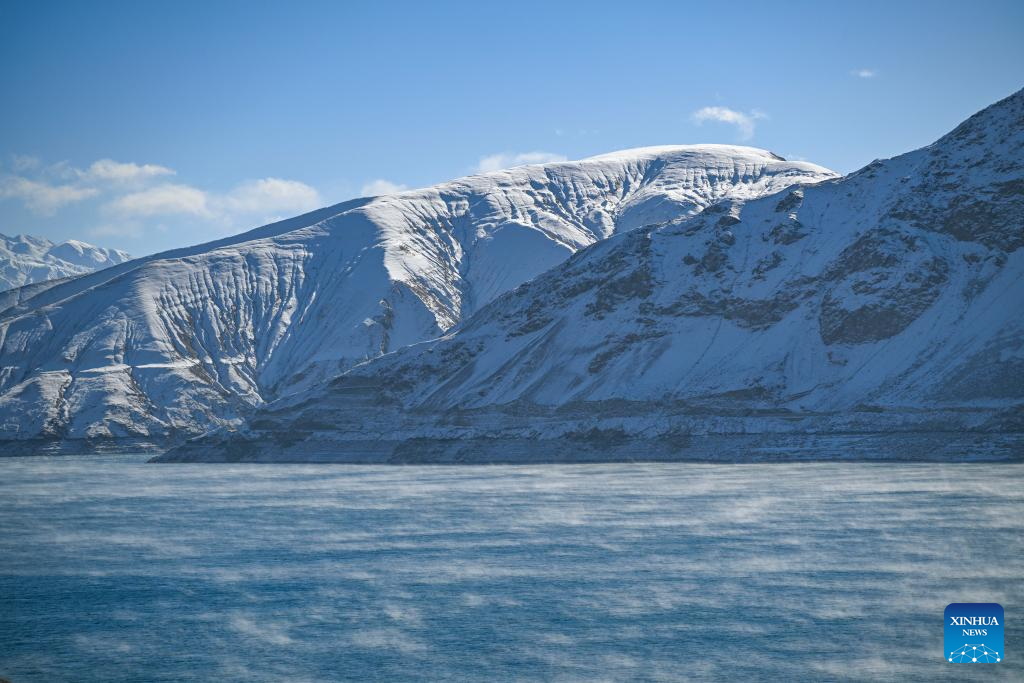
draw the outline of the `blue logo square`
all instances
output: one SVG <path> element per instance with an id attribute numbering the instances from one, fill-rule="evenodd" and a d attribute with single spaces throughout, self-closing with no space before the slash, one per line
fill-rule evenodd
<path id="1" fill-rule="evenodd" d="M 944 638 L 945 660 L 954 663 L 999 663 L 1004 657 L 1004 610 L 998 603 L 952 603 L 946 607 L 944 614 Z"/>

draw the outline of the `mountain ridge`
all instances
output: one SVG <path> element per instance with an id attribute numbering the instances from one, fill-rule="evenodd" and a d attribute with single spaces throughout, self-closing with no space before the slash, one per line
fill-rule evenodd
<path id="1" fill-rule="evenodd" d="M 850 444 L 850 435 L 883 435 L 903 444 L 909 457 L 963 457 L 964 449 L 986 453 L 976 436 L 987 433 L 988 457 L 1021 458 L 1024 452 L 1024 121 L 1024 90 L 976 114 L 931 145 L 866 167 L 848 176 L 753 199 L 713 204 L 697 215 L 627 232 L 584 249 L 557 267 L 492 301 L 450 334 L 368 361 L 322 386 L 267 404 L 238 432 L 223 430 L 180 446 L 162 460 L 483 461 L 505 459 L 568 458 L 563 451 L 577 449 L 581 458 L 700 457 L 715 450 L 693 442 L 746 433 L 754 441 L 744 446 L 764 453 L 808 439 L 835 439 L 831 452 L 864 453 Z"/>
<path id="2" fill-rule="evenodd" d="M 799 182 L 816 182 L 836 175 L 810 163 L 792 162 L 755 148 L 703 145 L 615 153 L 614 157 L 522 167 L 455 180 L 434 187 L 343 203 L 222 240 L 140 259 L 100 272 L 46 286 L 13 290 L 0 298 L 0 417 L 7 442 L 172 439 L 239 422 L 251 409 L 267 400 L 314 385 L 376 355 L 442 334 L 496 296 L 545 271 L 575 251 L 616 232 L 696 212 L 721 199 L 759 196 Z"/>
<path id="3" fill-rule="evenodd" d="M 127 253 L 119 250 L 100 247 L 77 240 L 68 240 L 59 244 L 45 238 L 22 234 L 11 236 L 0 234 L 0 292 L 49 280 L 56 280 L 77 276 L 122 263 L 131 259 Z"/>

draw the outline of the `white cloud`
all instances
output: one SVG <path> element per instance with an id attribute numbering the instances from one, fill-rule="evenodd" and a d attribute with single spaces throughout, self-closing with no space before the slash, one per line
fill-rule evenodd
<path id="1" fill-rule="evenodd" d="M 259 214 L 267 216 L 283 213 L 301 213 L 321 207 L 323 203 L 317 189 L 298 181 L 275 178 L 272 177 L 244 182 L 222 197 L 213 197 L 213 203 L 216 209 L 227 214 Z"/>
<path id="2" fill-rule="evenodd" d="M 77 174 L 85 181 L 96 182 L 108 182 L 118 184 L 139 182 L 166 175 L 175 175 L 176 171 L 163 166 L 152 164 L 138 164 L 130 162 L 118 162 L 111 159 L 101 159 L 94 162 L 85 170 L 76 170 Z"/>
<path id="3" fill-rule="evenodd" d="M 270 177 L 245 181 L 224 192 L 210 191 L 183 183 L 169 182 L 169 177 L 177 174 L 173 169 L 157 164 L 141 164 L 102 158 L 81 169 L 65 161 L 46 165 L 35 157 L 10 155 L 7 174 L 0 173 L 0 200 L 10 199 L 19 200 L 29 209 L 39 214 L 52 215 L 61 207 L 91 198 L 102 197 L 94 228 L 88 231 L 92 236 L 136 237 L 147 231 L 167 229 L 160 217 L 173 217 L 198 220 L 201 224 L 223 230 L 277 220 L 321 207 L 324 203 L 317 189 L 299 181 Z M 389 192 L 403 188 L 388 183 Z"/>
<path id="4" fill-rule="evenodd" d="M 700 109 L 693 113 L 690 119 L 699 126 L 706 121 L 714 121 L 734 125 L 737 129 L 741 140 L 750 140 L 754 134 L 756 121 L 767 118 L 766 114 L 757 110 L 752 110 L 749 114 L 718 106 L 708 106 Z"/>
<path id="5" fill-rule="evenodd" d="M 401 192 L 409 188 L 405 185 L 392 182 L 385 179 L 375 179 L 363 185 L 360 190 L 360 195 L 364 197 L 386 195 Z"/>
<path id="6" fill-rule="evenodd" d="M 18 176 L 8 176 L 0 179 L 0 199 L 14 198 L 22 200 L 31 211 L 45 215 L 52 215 L 58 209 L 68 204 L 84 200 L 97 194 L 97 190 L 93 188 L 78 187 L 73 185 L 54 185 Z"/>
<path id="7" fill-rule="evenodd" d="M 208 205 L 206 192 L 186 185 L 170 184 L 162 184 L 147 189 L 120 196 L 107 205 L 109 209 L 124 216 L 146 216 L 182 214 L 208 217 L 212 215 Z"/>
<path id="8" fill-rule="evenodd" d="M 159 176 L 175 174 L 173 170 L 159 165 L 116 162 L 110 159 L 100 159 L 84 169 L 74 168 L 67 160 L 45 166 L 38 158 L 28 155 L 12 155 L 10 166 L 16 174 L 0 177 L 0 199 L 20 199 L 29 210 L 40 214 L 51 215 L 64 206 L 97 196 L 102 191 L 130 183 L 140 183 Z"/>
<path id="9" fill-rule="evenodd" d="M 480 173 L 486 173 L 503 169 L 530 164 L 539 164 L 553 162 L 566 161 L 566 157 L 560 154 L 543 151 L 532 151 L 520 153 L 498 153 L 480 158 L 476 171 Z"/>
<path id="10" fill-rule="evenodd" d="M 873 78 L 877 76 L 877 71 L 870 69 L 863 68 L 861 69 L 855 69 L 850 72 L 854 77 L 865 79 L 869 79 Z"/>
<path id="11" fill-rule="evenodd" d="M 219 194 L 184 185 L 166 183 L 120 196 L 106 205 L 107 210 L 125 218 L 182 215 L 217 221 L 229 225 L 237 223 L 278 220 L 282 215 L 298 214 L 320 207 L 323 203 L 317 190 L 301 182 L 276 178 L 264 178 L 241 183 L 227 193 Z"/>

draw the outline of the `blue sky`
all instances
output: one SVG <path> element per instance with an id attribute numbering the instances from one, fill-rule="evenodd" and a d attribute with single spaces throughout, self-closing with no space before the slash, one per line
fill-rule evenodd
<path id="1" fill-rule="evenodd" d="M 76 238 L 143 254 L 223 236 L 272 220 L 388 187 L 418 187 L 524 160 L 576 158 L 635 146 L 716 142 L 749 144 L 847 172 L 869 162 L 929 143 L 972 113 L 1024 86 L 1024 2 L 870 2 L 466 3 L 212 2 L 0 2 L 0 234 L 34 233 L 58 240 Z"/>

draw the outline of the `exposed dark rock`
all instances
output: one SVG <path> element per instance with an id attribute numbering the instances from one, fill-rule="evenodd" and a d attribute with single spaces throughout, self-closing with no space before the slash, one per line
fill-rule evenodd
<path id="1" fill-rule="evenodd" d="M 822 340 L 829 345 L 838 343 L 853 344 L 871 342 L 889 338 L 901 332 L 934 303 L 941 293 L 941 286 L 948 277 L 948 264 L 938 256 L 923 262 L 916 270 L 902 270 L 875 268 L 854 271 L 827 292 L 822 302 L 819 318 L 819 324 Z"/>
<path id="2" fill-rule="evenodd" d="M 800 220 L 792 219 L 777 225 L 768 233 L 768 237 L 773 240 L 776 245 L 789 245 L 804 238 L 808 234 Z"/>
<path id="3" fill-rule="evenodd" d="M 802 189 L 796 189 L 791 191 L 776 205 L 775 210 L 777 212 L 790 212 L 799 207 L 803 200 L 804 194 Z"/>

